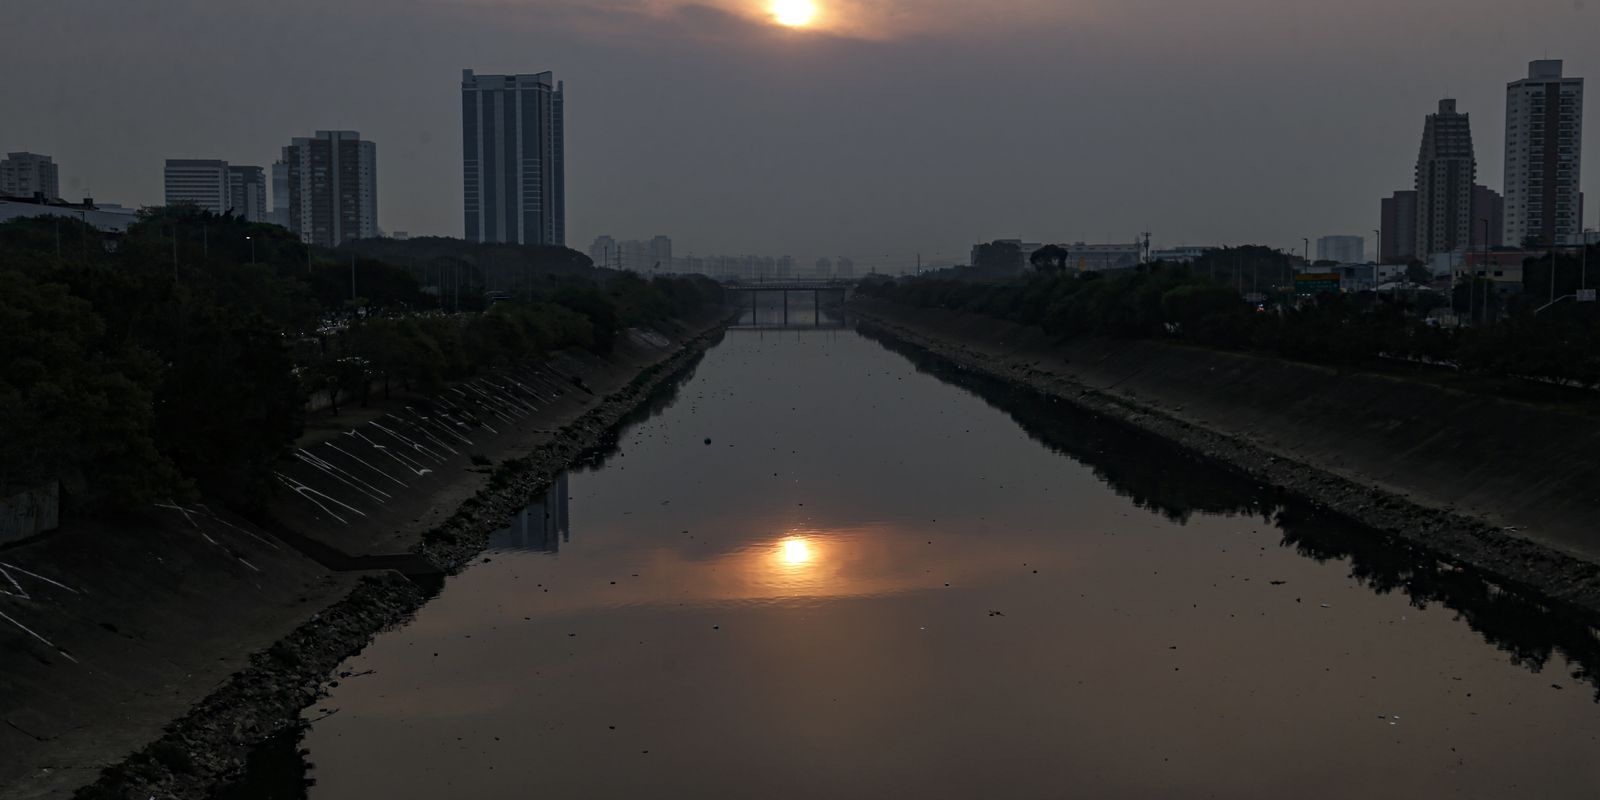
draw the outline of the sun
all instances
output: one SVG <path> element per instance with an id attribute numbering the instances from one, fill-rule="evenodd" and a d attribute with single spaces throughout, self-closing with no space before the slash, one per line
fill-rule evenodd
<path id="1" fill-rule="evenodd" d="M 782 25 L 789 27 L 804 27 L 813 22 L 817 14 L 817 5 L 811 0 L 774 0 L 771 7 L 771 12 L 775 21 Z"/>

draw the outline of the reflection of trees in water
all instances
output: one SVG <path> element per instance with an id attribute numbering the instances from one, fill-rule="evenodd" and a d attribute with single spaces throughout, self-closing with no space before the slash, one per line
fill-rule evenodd
<path id="1" fill-rule="evenodd" d="M 223 787 L 211 796 L 211 800 L 306 800 L 309 796 L 308 788 L 316 783 L 308 774 L 313 767 L 301 749 L 301 741 L 308 726 L 297 725 L 258 744 L 247 759 L 245 770 L 233 784 Z"/>
<path id="2" fill-rule="evenodd" d="M 1473 571 L 1450 565 L 1412 546 L 1372 534 L 1350 536 L 1351 523 L 1340 518 L 1299 509 L 1287 509 L 1279 516 L 1284 545 L 1320 562 L 1343 559 L 1351 563 L 1351 577 L 1378 594 L 1404 592 L 1413 608 L 1424 609 L 1435 603 L 1457 612 L 1458 618 L 1508 656 L 1511 662 L 1539 674 L 1558 653 L 1574 666 L 1572 677 L 1596 687 L 1595 702 L 1600 703 L 1600 631 L 1584 615 L 1549 605 L 1532 594 L 1519 592 L 1491 582 Z"/>
<path id="3" fill-rule="evenodd" d="M 603 434 L 599 442 L 574 459 L 572 471 L 597 470 L 619 452 L 620 440 L 627 432 L 673 407 L 679 401 L 682 387 L 694 377 L 704 356 L 703 351 L 698 353 L 671 378 L 656 386 L 645 400 L 621 418 L 617 424 Z"/>
<path id="4" fill-rule="evenodd" d="M 1086 466 L 1113 491 L 1143 509 L 1158 513 L 1176 523 L 1183 524 L 1196 512 L 1220 515 L 1250 515 L 1268 519 L 1284 500 L 1277 492 L 1266 490 L 1240 472 L 1181 449 L 1167 441 L 1111 419 L 1073 410 L 1059 399 L 1017 387 L 993 377 L 967 370 L 922 348 L 862 332 L 886 348 L 909 359 L 918 370 L 964 390 L 1010 417 L 1035 441 Z"/>
<path id="5" fill-rule="evenodd" d="M 1262 487 L 1234 468 L 1184 452 L 1171 443 L 1119 423 L 1071 409 L 1065 403 L 959 367 L 924 349 L 861 331 L 888 349 L 909 359 L 919 370 L 965 390 L 1012 417 L 1033 439 L 1086 465 L 1121 497 L 1181 524 L 1194 513 L 1259 515 L 1274 519 L 1281 531 L 1283 544 L 1320 563 L 1339 559 L 1350 563 L 1350 576 L 1379 595 L 1403 591 L 1414 608 L 1443 605 L 1516 664 L 1538 674 L 1558 653 L 1575 666 L 1572 677 L 1596 687 L 1595 701 L 1600 704 L 1600 633 L 1591 617 L 1577 611 L 1544 603 L 1532 592 L 1515 591 L 1489 581 L 1476 572 L 1447 565 L 1413 545 L 1381 535 L 1339 515 L 1317 511 L 1305 503 Z"/>

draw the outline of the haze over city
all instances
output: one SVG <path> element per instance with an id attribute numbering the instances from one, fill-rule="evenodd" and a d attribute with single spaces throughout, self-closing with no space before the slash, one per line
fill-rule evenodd
<path id="1" fill-rule="evenodd" d="M 783 9 L 759 0 L 600 2 L 457 0 L 122 3 L 21 1 L 7 8 L 13 36 L 3 54 L 7 114 L 0 151 L 48 152 L 61 167 L 61 195 L 136 205 L 160 204 L 164 159 L 201 157 L 268 165 L 288 139 L 319 129 L 352 129 L 378 145 L 379 226 L 418 234 L 461 236 L 460 70 L 507 73 L 553 72 L 566 83 L 568 242 L 582 249 L 595 235 L 673 236 L 677 253 L 741 252 L 852 256 L 864 265 L 904 265 L 915 255 L 964 263 L 971 243 L 1012 236 L 1035 241 L 1129 241 L 1149 229 L 1157 247 L 1253 242 L 1298 250 L 1303 239 L 1377 228 L 1378 198 L 1410 186 L 1422 118 L 1447 96 L 1472 117 L 1480 183 L 1501 190 L 1505 83 L 1523 77 L 1530 59 L 1564 58 L 1568 75 L 1600 77 L 1593 41 L 1600 5 L 1586 0 L 1533 0 L 1513 7 L 1477 0 L 1317 3 L 1230 0 L 1200 4 L 1167 0 L 983 3 L 820 0 L 807 18 L 781 24 Z M 1583 176 L 1589 197 L 1600 197 L 1600 169 Z"/>

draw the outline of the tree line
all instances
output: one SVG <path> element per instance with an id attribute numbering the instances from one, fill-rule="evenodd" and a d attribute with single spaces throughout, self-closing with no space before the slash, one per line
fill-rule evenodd
<path id="1" fill-rule="evenodd" d="M 1298 298 L 1287 288 L 1293 278 L 1285 255 L 1263 247 L 1217 249 L 1188 264 L 1156 262 L 1125 271 L 1077 273 L 1055 268 L 1050 252 L 1039 257 L 1042 269 L 1002 282 L 963 280 L 957 271 L 933 277 L 869 280 L 859 288 L 860 293 L 911 306 L 972 312 L 1040 328 L 1063 339 L 1082 336 L 1170 339 L 1225 349 L 1245 350 L 1346 368 L 1389 356 L 1447 364 L 1467 371 L 1505 377 L 1542 379 L 1588 387 L 1600 386 L 1600 314 L 1595 304 L 1562 303 L 1538 313 L 1532 295 L 1539 289 L 1550 291 L 1551 261 L 1529 262 L 1526 297 L 1508 300 L 1485 280 L 1460 284 L 1455 299 L 1432 291 L 1333 293 Z M 1473 325 L 1447 328 L 1428 321 L 1428 312 L 1453 303 Z M 1582 278 L 1562 261 L 1555 264 L 1559 291 L 1575 287 Z M 1260 292 L 1262 302 L 1246 302 L 1243 292 Z M 1489 311 L 1475 316 L 1464 309 L 1487 304 Z"/>
<path id="2" fill-rule="evenodd" d="M 704 278 L 655 278 L 584 268 L 588 258 L 564 248 L 527 249 L 519 270 L 519 291 L 496 303 L 485 300 L 482 273 L 463 260 L 451 291 L 459 296 L 464 282 L 472 310 L 454 314 L 440 308 L 447 284 L 419 282 L 416 267 L 366 255 L 357 247 L 314 253 L 284 228 L 184 207 L 148 209 L 122 236 L 107 235 L 70 218 L 42 217 L 0 223 L 0 490 L 56 479 L 62 482 L 65 511 L 78 514 L 121 513 L 169 500 L 206 499 L 247 509 L 259 507 L 271 494 L 275 467 L 303 431 L 308 397 L 318 393 L 365 403 L 373 390 L 427 389 L 569 346 L 605 353 L 627 327 L 660 323 L 721 303 L 720 287 Z M 508 269 L 509 254 L 496 252 L 498 268 Z"/>

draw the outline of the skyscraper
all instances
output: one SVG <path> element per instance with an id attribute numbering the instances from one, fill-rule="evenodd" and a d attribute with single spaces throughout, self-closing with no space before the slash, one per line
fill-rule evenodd
<path id="1" fill-rule="evenodd" d="M 1528 78 L 1508 83 L 1506 121 L 1504 241 L 1516 247 L 1528 242 L 1544 245 L 1576 243 L 1582 234 L 1580 194 L 1583 78 L 1563 77 L 1563 61 L 1557 60 L 1530 61 Z"/>
<path id="2" fill-rule="evenodd" d="M 469 69 L 463 70 L 462 93 L 464 220 L 466 239 L 473 242 L 511 242 L 523 244 L 565 246 L 564 84 L 555 82 L 551 72 L 517 75 L 477 75 Z"/>
<path id="3" fill-rule="evenodd" d="M 1455 100 L 1445 99 L 1439 102 L 1438 112 L 1427 117 L 1415 174 L 1415 188 L 1417 193 L 1416 255 L 1420 259 L 1436 253 L 1444 253 L 1467 247 L 1471 240 L 1473 188 L 1476 184 L 1476 164 L 1471 135 L 1469 115 L 1457 113 Z"/>
<path id="4" fill-rule="evenodd" d="M 1416 258 L 1417 202 L 1417 192 L 1412 190 L 1394 192 L 1392 196 L 1381 200 L 1381 244 L 1380 261 L 1387 264 L 1406 263 Z"/>
<path id="5" fill-rule="evenodd" d="M 165 204 L 169 206 L 190 203 L 216 214 L 222 214 L 229 206 L 230 193 L 229 182 L 229 166 L 226 161 L 213 159 L 168 159 L 165 163 L 164 178 Z"/>
<path id="6" fill-rule="evenodd" d="M 282 150 L 288 189 L 288 227 L 305 241 L 328 248 L 350 240 L 377 237 L 375 143 L 361 140 L 356 131 L 317 131 L 312 138 L 296 138 Z"/>
<path id="7" fill-rule="evenodd" d="M 37 192 L 49 200 L 59 199 L 59 170 L 50 156 L 24 152 L 11 152 L 0 163 L 0 194 L 31 198 Z"/>
<path id="8" fill-rule="evenodd" d="M 267 198 L 264 171 L 260 166 L 228 166 L 228 206 L 236 216 L 251 222 L 264 222 L 267 218 Z"/>

